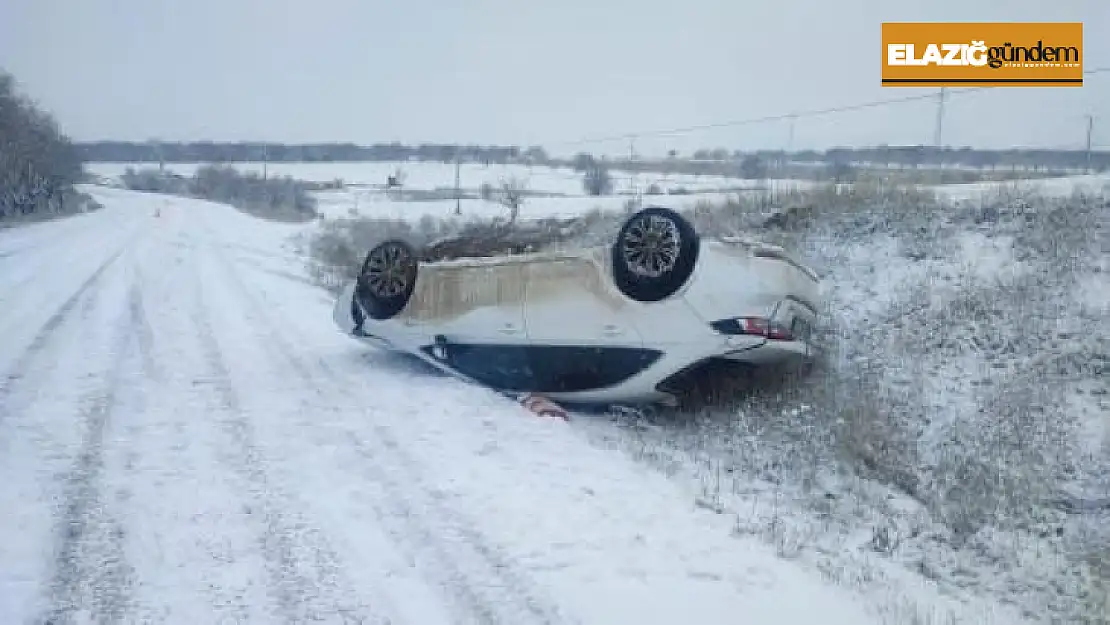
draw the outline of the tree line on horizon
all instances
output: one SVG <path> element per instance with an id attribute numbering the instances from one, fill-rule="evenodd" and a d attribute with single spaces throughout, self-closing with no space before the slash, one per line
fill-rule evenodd
<path id="1" fill-rule="evenodd" d="M 740 162 L 754 157 L 767 164 L 797 163 L 832 166 L 846 164 L 904 168 L 949 166 L 980 169 L 1079 170 L 1105 171 L 1110 169 L 1110 151 L 1030 149 L 979 149 L 968 147 L 936 147 L 923 145 L 856 147 L 837 147 L 826 150 L 757 150 L 751 151 L 702 148 L 684 156 L 673 150 L 664 157 L 638 157 L 634 162 L 626 156 L 614 158 L 582 152 L 568 158 L 553 157 L 542 146 L 488 146 L 428 143 L 410 145 L 395 142 L 366 145 L 350 143 L 318 143 L 296 144 L 249 142 L 223 142 L 94 141 L 74 143 L 76 151 L 85 162 L 174 163 L 293 162 L 378 162 L 415 161 L 452 163 L 456 161 L 491 164 L 525 163 L 539 165 L 570 167 L 587 159 L 605 161 L 615 168 L 625 165 L 664 167 L 669 163 L 707 162 L 712 163 Z"/>

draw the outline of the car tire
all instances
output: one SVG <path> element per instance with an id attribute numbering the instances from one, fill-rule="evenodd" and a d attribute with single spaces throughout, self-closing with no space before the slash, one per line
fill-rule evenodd
<path id="1" fill-rule="evenodd" d="M 408 303 L 414 291 L 418 270 L 418 261 L 416 252 L 412 246 L 402 240 L 388 240 L 373 247 L 367 254 L 357 279 L 354 297 L 369 319 L 384 320 L 394 317 L 402 311 Z"/>
<path id="2" fill-rule="evenodd" d="M 629 217 L 619 231 L 611 249 L 612 269 L 615 285 L 627 297 L 638 302 L 657 302 L 672 296 L 682 288 L 693 274 L 700 247 L 700 240 L 692 224 L 676 211 L 660 207 L 647 207 Z"/>

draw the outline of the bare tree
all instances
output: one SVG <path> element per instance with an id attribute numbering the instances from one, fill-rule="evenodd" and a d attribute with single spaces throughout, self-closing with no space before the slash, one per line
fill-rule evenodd
<path id="1" fill-rule="evenodd" d="M 403 187 L 405 182 L 406 176 L 404 170 L 399 167 L 395 169 L 393 174 L 387 176 L 386 188 L 390 189 Z"/>
<path id="2" fill-rule="evenodd" d="M 501 180 L 499 203 L 509 209 L 510 215 L 508 223 L 513 224 L 518 219 L 520 208 L 523 203 L 527 188 L 525 182 L 515 177 Z"/>
<path id="3" fill-rule="evenodd" d="M 600 162 L 594 161 L 589 164 L 585 171 L 583 179 L 583 185 L 585 190 L 589 195 L 596 196 L 606 195 L 612 192 L 613 186 L 613 182 L 607 167 Z"/>

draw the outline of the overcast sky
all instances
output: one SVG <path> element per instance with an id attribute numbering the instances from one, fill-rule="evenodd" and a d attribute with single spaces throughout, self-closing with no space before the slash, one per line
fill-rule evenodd
<path id="1" fill-rule="evenodd" d="M 77 139 L 238 140 L 542 144 L 555 151 L 628 151 L 628 140 L 575 145 L 575 140 L 736 120 L 905 96 L 923 90 L 879 87 L 880 24 L 884 21 L 1085 21 L 1085 64 L 1088 69 L 1110 65 L 1110 24 L 1110 0 L 930 0 L 916 4 L 883 0 L 547 0 L 1 0 L 0 5 L 0 64 Z M 951 98 L 945 118 L 945 144 L 987 146 L 1083 146 L 1086 113 L 1097 114 L 1095 144 L 1110 144 L 1110 73 L 1088 76 L 1084 88 L 1003 88 Z M 792 148 L 931 142 L 936 104 L 925 102 L 797 121 Z M 789 147 L 788 123 L 778 122 L 699 131 L 636 141 L 639 152 L 717 145 L 736 149 Z"/>

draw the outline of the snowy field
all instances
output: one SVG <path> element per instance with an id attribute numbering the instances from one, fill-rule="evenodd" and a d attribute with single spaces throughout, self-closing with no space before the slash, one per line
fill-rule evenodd
<path id="1" fill-rule="evenodd" d="M 933 188 L 940 195 L 948 199 L 959 201 L 977 200 L 1001 196 L 1017 197 L 1031 194 L 1055 197 L 1064 197 L 1074 193 L 1102 194 L 1110 185 L 1110 174 L 1078 174 L 1063 177 L 997 182 L 989 182 L 943 185 Z"/>
<path id="2" fill-rule="evenodd" d="M 600 197 L 585 196 L 581 174 L 572 170 L 536 166 L 463 164 L 460 168 L 460 188 L 474 196 L 485 183 L 497 189 L 505 180 L 521 181 L 526 191 L 539 196 L 526 198 L 521 216 L 574 216 L 594 210 L 615 210 L 621 208 L 635 190 L 642 192 L 656 184 L 662 192 L 684 190 L 692 194 L 654 196 L 672 205 L 691 206 L 699 200 L 718 201 L 738 190 L 767 188 L 781 190 L 803 187 L 809 183 L 798 180 L 755 181 L 732 178 L 675 174 L 612 172 L 613 194 Z M 440 190 L 449 198 L 455 184 L 455 165 L 433 162 L 369 163 L 270 163 L 266 167 L 268 173 L 316 182 L 342 181 L 348 186 L 342 190 L 317 193 L 320 212 L 329 217 L 421 218 L 425 216 L 448 217 L 454 213 L 457 203 L 452 199 L 416 201 L 407 201 L 397 193 L 388 193 L 378 187 L 399 170 L 404 172 L 403 191 L 431 192 Z M 494 201 L 463 199 L 461 205 L 462 215 L 486 217 L 505 214 L 505 209 Z M 141 168 L 152 164 L 92 163 L 86 167 L 93 174 L 107 178 L 118 178 L 128 167 Z M 166 169 L 182 175 L 192 175 L 200 164 L 167 164 Z M 243 171 L 263 172 L 263 163 L 235 163 L 234 167 Z"/>
<path id="3" fill-rule="evenodd" d="M 456 204 L 463 218 L 506 217 L 508 210 L 496 202 L 478 199 L 415 201 L 399 200 L 383 190 L 348 188 L 342 190 L 317 192 L 318 211 L 327 218 L 364 217 L 418 221 L 425 218 L 445 219 L 455 217 Z M 921 187 L 946 200 L 965 202 L 991 201 L 1000 197 L 1016 197 L 1032 194 L 1065 196 L 1074 192 L 1101 192 L 1110 182 L 1110 177 L 1103 175 L 1079 175 L 1066 177 L 1004 182 L 987 182 Z M 752 181 L 720 179 L 716 181 L 703 180 L 698 191 L 688 195 L 643 195 L 643 204 L 655 204 L 677 209 L 691 208 L 700 203 L 721 203 L 741 195 L 783 192 L 813 188 L 814 182 L 799 180 Z M 527 197 L 522 205 L 520 215 L 521 219 L 552 217 L 574 217 L 594 211 L 620 211 L 630 200 L 628 178 L 616 174 L 618 194 L 596 197 L 580 194 L 561 197 Z M 749 186 L 748 190 L 721 191 L 716 189 Z M 696 189 L 698 185 L 688 185 L 687 189 Z"/>
<path id="4" fill-rule="evenodd" d="M 825 473 L 818 467 L 795 484 L 774 461 L 791 464 L 790 449 L 769 448 L 755 432 L 765 424 L 701 422 L 675 427 L 582 418 L 566 423 L 537 420 L 498 395 L 415 367 L 409 361 L 365 348 L 334 331 L 330 297 L 307 277 L 301 243 L 318 225 L 261 222 L 220 204 L 90 186 L 104 211 L 0 232 L 0 453 L 0 523 L 0 563 L 0 609 L 9 621 L 260 622 L 695 624 L 764 623 L 1002 624 L 1049 622 L 1032 602 L 1058 582 L 1054 544 L 1022 533 L 990 535 L 967 550 L 952 549 L 920 503 L 872 484 Z M 993 280 L 1012 272 L 1015 262 L 1009 239 L 967 229 L 953 234 L 944 258 L 909 260 L 901 243 L 883 235 L 830 243 L 828 277 L 845 324 L 863 328 L 885 317 L 924 283 L 935 300 L 968 279 Z M 450 216 L 455 202 L 400 202 L 370 190 L 350 189 L 320 196 L 325 215 L 406 218 Z M 625 197 L 582 198 L 579 176 L 534 168 L 529 188 L 579 197 L 527 198 L 524 216 L 570 215 L 622 206 Z M 953 185 L 936 190 L 966 203 L 1015 192 L 1057 194 L 1104 188 L 1104 176 L 1023 184 Z M 305 179 L 381 183 L 394 164 L 270 165 L 270 171 Z M 1089 393 L 1076 410 L 1087 420 L 1092 455 L 1110 449 L 1110 405 Z M 406 188 L 453 186 L 452 166 L 407 164 Z M 1085 277 L 1086 306 L 1107 312 L 1108 268 Z M 464 171 L 464 187 L 498 183 L 507 168 Z M 979 363 L 956 361 L 933 380 L 970 380 Z M 463 202 L 464 215 L 505 214 L 496 204 Z M 728 195 L 660 196 L 669 207 Z M 961 387 L 927 389 L 936 402 L 961 397 Z M 119 175 L 125 166 L 92 166 L 98 175 Z M 801 406 L 796 423 L 821 409 Z"/>
<path id="5" fill-rule="evenodd" d="M 643 193 L 651 185 L 657 185 L 665 194 L 645 197 L 644 201 L 674 208 L 689 208 L 700 202 L 721 202 L 742 193 L 782 192 L 813 187 L 813 182 L 793 179 L 756 181 L 721 177 L 677 174 L 613 172 L 614 194 L 598 197 L 584 195 L 581 174 L 572 170 L 520 165 L 485 165 L 468 163 L 461 166 L 460 187 L 474 195 L 484 183 L 496 188 L 504 181 L 515 179 L 523 182 L 527 190 L 540 196 L 526 198 L 521 210 L 521 218 L 571 217 L 597 210 L 620 210 L 636 191 Z M 268 173 L 315 182 L 343 181 L 347 186 L 340 190 L 316 192 L 320 213 L 327 218 L 369 217 L 418 221 L 423 218 L 449 218 L 455 215 L 457 201 L 453 199 L 409 201 L 401 195 L 376 188 L 399 170 L 404 172 L 404 191 L 449 192 L 454 188 L 455 165 L 433 162 L 367 162 L 363 163 L 270 163 L 265 166 Z M 1063 196 L 1075 190 L 1098 191 L 1110 181 L 1105 175 L 1075 176 L 1012 182 L 990 182 L 944 185 L 930 188 L 943 197 L 953 200 L 974 201 L 997 196 L 1037 192 Z M 495 201 L 463 199 L 458 203 L 463 218 L 504 216 L 507 210 Z M 93 175 L 116 180 L 126 169 L 156 166 L 148 163 L 91 163 L 86 167 Z M 175 164 L 166 165 L 168 170 L 187 176 L 192 175 L 201 164 Z M 243 171 L 263 172 L 263 163 L 235 163 L 234 167 Z M 679 189 L 689 191 L 691 195 L 666 193 Z"/>
<path id="6" fill-rule="evenodd" d="M 455 184 L 455 164 L 435 162 L 354 162 L 350 163 L 260 163 L 233 163 L 234 168 L 262 173 L 264 166 L 269 174 L 317 182 L 331 182 L 337 179 L 353 185 L 384 185 L 388 176 L 402 171 L 404 187 L 418 189 L 453 189 Z M 530 191 L 576 196 L 583 194 L 582 174 L 571 169 L 521 165 L 464 163 L 460 167 L 460 183 L 463 188 L 473 190 L 486 183 L 496 186 L 503 180 L 515 178 L 524 182 Z M 754 181 L 708 175 L 666 174 L 653 172 L 636 174 L 613 171 L 616 192 L 627 191 L 630 184 L 639 184 L 643 189 L 652 184 L 674 188 L 683 187 L 690 191 L 706 191 L 755 185 Z M 158 164 L 92 163 L 86 167 L 89 171 L 102 176 L 119 176 L 129 167 L 150 167 Z M 166 168 L 183 175 L 190 175 L 203 164 L 167 164 Z"/>
<path id="7" fill-rule="evenodd" d="M 392 198 L 388 193 L 372 190 L 349 189 L 341 191 L 322 191 L 314 194 L 318 201 L 318 211 L 326 218 L 344 218 L 359 217 L 408 220 L 415 222 L 425 218 L 444 219 L 456 217 L 456 200 L 442 200 L 411 202 Z M 520 219 L 532 219 L 550 217 L 566 218 L 580 216 L 596 210 L 605 211 L 620 211 L 631 198 L 626 195 L 609 195 L 600 197 L 578 196 L 556 197 L 527 197 L 520 209 Z M 719 202 L 733 197 L 736 193 L 703 192 L 698 194 L 667 196 L 645 196 L 644 203 L 655 202 L 678 208 L 692 207 L 699 202 Z M 508 209 L 496 202 L 479 199 L 464 199 L 457 203 L 461 219 L 507 217 Z"/>

